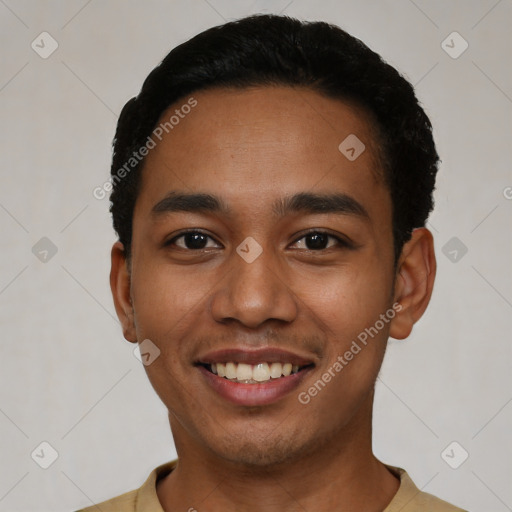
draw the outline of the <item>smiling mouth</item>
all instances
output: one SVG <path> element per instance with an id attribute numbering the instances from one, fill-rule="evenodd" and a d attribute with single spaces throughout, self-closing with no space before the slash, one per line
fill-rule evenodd
<path id="1" fill-rule="evenodd" d="M 270 362 L 263 362 L 255 364 L 239 363 L 229 361 L 225 363 L 216 363 L 206 364 L 200 363 L 205 369 L 214 374 L 229 381 L 242 384 L 259 384 L 286 378 L 312 366 L 311 364 L 301 366 L 290 363 Z"/>

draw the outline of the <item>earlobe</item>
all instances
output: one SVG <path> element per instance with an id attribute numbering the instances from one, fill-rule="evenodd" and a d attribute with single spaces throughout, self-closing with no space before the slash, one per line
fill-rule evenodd
<path id="1" fill-rule="evenodd" d="M 436 264 L 432 234 L 427 228 L 417 228 L 413 232 L 410 240 L 404 246 L 399 261 L 395 284 L 395 290 L 394 301 L 402 306 L 392 321 L 390 328 L 390 336 L 397 339 L 403 339 L 409 336 L 415 323 L 421 318 L 429 303 L 433 288 L 436 271 Z"/>
<path id="2" fill-rule="evenodd" d="M 133 310 L 130 293 L 131 284 L 130 277 L 126 255 L 123 244 L 119 241 L 113 244 L 111 252 L 111 261 L 110 284 L 112 294 L 117 315 L 120 321 L 125 339 L 131 342 L 137 342 Z"/>

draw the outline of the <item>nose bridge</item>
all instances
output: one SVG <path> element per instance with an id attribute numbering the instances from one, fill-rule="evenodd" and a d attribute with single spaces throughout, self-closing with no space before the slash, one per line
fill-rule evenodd
<path id="1" fill-rule="evenodd" d="M 247 293 L 267 295 L 274 293 L 274 280 L 277 276 L 276 259 L 271 248 L 266 247 L 264 251 L 262 246 L 255 246 L 254 242 L 248 241 L 244 241 L 236 250 L 237 255 L 233 255 L 233 284 L 241 284 L 240 289 L 236 289 L 236 293 Z"/>
<path id="2" fill-rule="evenodd" d="M 296 314 L 296 304 L 279 268 L 279 262 L 272 247 L 264 247 L 251 237 L 247 237 L 230 256 L 230 271 L 214 298 L 212 308 L 216 320 L 221 321 L 228 319 L 235 319 L 249 327 L 255 327 L 270 319 L 280 320 L 290 322 Z"/>

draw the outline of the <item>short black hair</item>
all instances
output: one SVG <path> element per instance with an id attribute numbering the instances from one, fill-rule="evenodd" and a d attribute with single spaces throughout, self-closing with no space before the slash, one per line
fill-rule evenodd
<path id="1" fill-rule="evenodd" d="M 242 89 L 254 86 L 276 86 L 306 87 L 328 97 L 353 103 L 363 108 L 376 125 L 385 181 L 390 191 L 393 208 L 392 219 L 395 263 L 404 243 L 408 241 L 414 228 L 423 227 L 433 206 L 433 193 L 439 160 L 433 139 L 431 123 L 417 99 L 412 86 L 398 71 L 360 41 L 337 26 L 323 22 L 306 22 L 285 16 L 271 15 L 254 15 L 208 29 L 173 49 L 147 77 L 139 94 L 127 102 L 120 115 L 113 144 L 111 208 L 114 227 L 129 259 L 131 253 L 132 223 L 144 158 L 132 158 L 147 142 L 163 113 L 171 105 L 195 91 L 221 87 Z"/>

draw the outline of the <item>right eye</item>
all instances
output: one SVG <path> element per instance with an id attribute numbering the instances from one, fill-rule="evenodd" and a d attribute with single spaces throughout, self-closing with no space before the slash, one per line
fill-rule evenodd
<path id="1" fill-rule="evenodd" d="M 212 237 L 202 232 L 198 231 L 188 231 L 180 234 L 174 237 L 165 244 L 166 246 L 170 246 L 174 245 L 182 249 L 189 250 L 200 250 L 214 247 L 218 247 L 218 245 L 208 245 L 209 240 L 216 244 Z"/>

